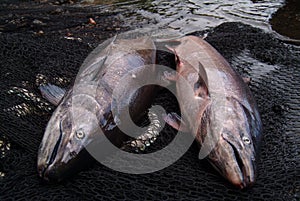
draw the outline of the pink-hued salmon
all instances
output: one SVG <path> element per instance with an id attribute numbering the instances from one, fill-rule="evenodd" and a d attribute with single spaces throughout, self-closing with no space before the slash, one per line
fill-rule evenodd
<path id="1" fill-rule="evenodd" d="M 236 186 L 240 188 L 251 186 L 255 181 L 257 174 L 256 164 L 258 159 L 262 130 L 262 126 L 256 103 L 250 91 L 248 86 L 243 79 L 213 47 L 201 38 L 193 36 L 188 36 L 170 41 L 178 45 L 167 47 L 175 53 L 177 65 L 176 70 L 178 75 L 166 75 L 167 79 L 177 81 L 179 75 L 183 77 L 193 89 L 193 94 L 192 98 L 188 95 L 185 88 L 181 86 L 180 82 L 176 82 L 177 98 L 182 101 L 181 109 L 186 115 L 186 119 L 180 119 L 178 115 L 174 114 L 170 114 L 165 118 L 166 122 L 175 128 L 193 132 L 198 143 L 203 146 L 205 145 L 210 151 L 206 157 L 215 169 L 228 180 Z M 192 107 L 193 104 L 198 104 L 198 111 L 191 111 L 196 107 Z M 211 140 L 206 140 L 209 136 Z M 194 112 L 195 115 L 190 115 Z"/>

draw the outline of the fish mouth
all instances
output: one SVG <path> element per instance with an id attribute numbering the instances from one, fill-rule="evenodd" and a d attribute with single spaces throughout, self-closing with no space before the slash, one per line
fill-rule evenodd
<path id="1" fill-rule="evenodd" d="M 53 163 L 56 161 L 58 153 L 59 148 L 61 145 L 63 137 L 62 124 L 61 120 L 59 124 L 59 135 L 58 139 L 55 144 L 53 150 L 52 148 L 51 154 L 47 162 L 40 162 L 38 165 L 38 169 L 39 175 L 40 177 L 47 181 L 51 180 L 56 177 L 55 168 L 56 165 Z"/>
<path id="2" fill-rule="evenodd" d="M 249 188 L 254 184 L 256 177 L 256 173 L 255 154 L 252 148 L 243 146 L 236 138 L 231 138 L 231 140 L 228 136 L 224 135 L 220 139 L 218 143 L 208 156 L 208 160 L 211 165 L 226 179 L 235 186 L 240 189 Z"/>
<path id="3" fill-rule="evenodd" d="M 84 170 L 92 166 L 96 162 L 93 157 L 90 156 L 89 152 L 85 149 L 78 149 L 78 152 L 72 151 L 67 147 L 68 135 L 64 132 L 63 127 L 63 122 L 61 120 L 56 127 L 55 131 L 49 132 L 43 140 L 39 149 L 38 158 L 38 162 L 37 167 L 39 176 L 44 181 L 52 183 L 61 182 L 65 179 L 70 177 L 82 170 Z"/>
<path id="4" fill-rule="evenodd" d="M 252 160 L 250 156 L 249 158 L 247 151 L 246 153 L 245 150 L 240 150 L 232 143 L 228 140 L 225 139 L 231 150 L 230 151 L 228 150 L 231 154 L 232 159 L 230 159 L 234 162 L 230 165 L 233 166 L 225 173 L 227 178 L 236 186 L 241 189 L 246 188 L 253 186 L 253 185 L 255 181 L 255 165 Z"/>

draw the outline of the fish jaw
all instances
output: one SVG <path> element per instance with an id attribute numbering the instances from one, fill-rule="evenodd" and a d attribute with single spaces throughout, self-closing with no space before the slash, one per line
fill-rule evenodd
<path id="1" fill-rule="evenodd" d="M 67 177 L 72 175 L 72 174 L 77 172 L 89 164 L 83 161 L 92 161 L 92 157 L 88 153 L 83 146 L 73 149 L 70 145 L 70 141 L 68 137 L 61 134 L 55 136 L 59 136 L 54 140 L 55 133 L 51 133 L 53 137 L 45 140 L 49 141 L 53 140 L 54 143 L 49 143 L 45 145 L 42 141 L 38 154 L 38 159 L 37 166 L 39 175 L 43 180 L 53 182 L 57 182 L 61 181 Z"/>
<path id="2" fill-rule="evenodd" d="M 227 139 L 225 135 L 222 135 L 214 149 L 211 152 L 208 157 L 208 160 L 210 163 L 221 175 L 235 186 L 241 189 L 251 187 L 255 183 L 256 177 L 256 168 L 255 153 L 252 149 L 248 149 L 244 147 L 249 145 L 242 146 L 235 141 Z"/>
<path id="3" fill-rule="evenodd" d="M 63 107 L 59 106 L 52 116 L 46 128 L 44 136 L 39 148 L 38 152 L 38 156 L 37 165 L 39 176 L 43 179 L 47 181 L 59 181 L 64 179 L 68 175 L 69 175 L 78 169 L 82 169 L 85 164 L 84 162 L 86 158 L 88 162 L 91 158 L 85 149 L 85 148 L 92 140 L 94 134 L 92 131 L 97 124 L 94 119 L 90 119 L 89 114 L 84 114 L 84 116 L 78 116 L 79 119 L 83 119 L 82 124 L 78 127 L 72 126 L 72 122 L 71 113 Z"/>
<path id="4" fill-rule="evenodd" d="M 39 175 L 44 181 L 49 182 L 60 182 L 78 172 L 88 167 L 93 164 L 94 160 L 88 153 L 84 148 L 82 151 L 77 154 L 71 159 L 65 163 L 58 160 L 50 164 L 42 160 L 38 160 L 38 169 Z"/>
<path id="5" fill-rule="evenodd" d="M 59 173 L 63 171 L 71 158 L 71 157 L 76 157 L 77 153 L 69 153 L 70 157 L 63 160 L 63 154 L 67 153 L 66 149 L 66 145 L 67 138 L 66 134 L 62 129 L 62 120 L 54 117 L 56 117 L 56 115 L 50 119 L 45 132 L 44 137 L 40 145 L 38 153 L 38 158 L 37 163 L 39 176 L 47 181 L 54 180 L 59 180 L 60 176 Z"/>

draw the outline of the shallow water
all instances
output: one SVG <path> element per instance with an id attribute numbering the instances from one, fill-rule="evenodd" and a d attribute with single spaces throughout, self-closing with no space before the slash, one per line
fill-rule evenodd
<path id="1" fill-rule="evenodd" d="M 155 0 L 145 0 L 147 1 L 137 0 L 126 1 L 122 0 L 107 0 L 103 1 L 97 0 L 83 0 L 80 5 L 96 5 L 101 10 L 106 12 L 109 11 L 120 12 L 122 13 L 122 17 L 127 26 L 138 28 L 142 26 L 143 27 L 170 28 L 184 34 L 196 31 L 203 31 L 203 30 L 215 27 L 224 22 L 242 22 L 262 29 L 274 33 L 280 38 L 284 40 L 290 40 L 285 36 L 290 36 L 290 34 L 282 33 L 284 35 L 280 35 L 273 31 L 270 22 L 271 17 L 275 14 L 278 9 L 283 7 L 286 1 L 282 0 L 275 0 L 271 1 L 267 0 L 251 0 L 208 0 L 204 1 L 196 0 L 167 1 Z M 281 21 L 285 21 L 284 17 Z M 139 23 L 139 27 L 135 26 Z"/>
<path id="2" fill-rule="evenodd" d="M 282 35 L 287 36 L 292 39 L 298 40 L 299 43 L 300 39 L 300 1 L 298 0 L 288 0 L 286 4 L 282 7 L 273 15 L 271 20 L 270 21 L 272 28 Z"/>

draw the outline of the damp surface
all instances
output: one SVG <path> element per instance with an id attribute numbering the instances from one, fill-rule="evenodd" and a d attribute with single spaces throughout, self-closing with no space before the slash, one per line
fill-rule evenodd
<path id="1" fill-rule="evenodd" d="M 42 199 L 61 200 L 222 200 L 285 200 L 299 201 L 300 196 L 299 169 L 300 165 L 299 150 L 300 107 L 299 109 L 300 50 L 298 46 L 283 43 L 270 33 L 268 21 L 273 14 L 284 5 L 283 1 L 202 1 L 107 1 L 103 4 L 96 4 L 91 1 L 83 3 L 68 0 L 12 1 L 0 1 L 0 64 L 1 68 L 0 81 L 0 200 Z M 111 170 L 100 164 L 94 166 L 74 175 L 63 183 L 49 184 L 41 182 L 36 167 L 38 149 L 47 124 L 54 108 L 40 94 L 38 86 L 45 81 L 66 88 L 70 86 L 84 60 L 93 49 L 104 40 L 132 28 L 147 27 L 169 28 L 178 33 L 187 33 L 197 30 L 193 35 L 202 36 L 204 29 L 208 34 L 206 40 L 217 49 L 242 76 L 251 78 L 250 89 L 257 102 L 261 116 L 264 130 L 260 161 L 257 161 L 259 174 L 253 187 L 242 191 L 235 188 L 220 176 L 206 161 L 198 160 L 199 150 L 195 143 L 188 152 L 174 164 L 169 167 L 151 174 L 138 175 L 126 174 Z M 176 133 L 168 126 L 151 148 L 156 149 L 170 142 Z M 154 103 L 163 103 L 168 111 L 174 111 L 174 101 L 170 95 L 160 92 Z M 164 60 L 163 55 L 159 54 L 160 59 Z M 90 17 L 96 22 L 91 24 Z"/>
<path id="2" fill-rule="evenodd" d="M 180 31 L 178 32 L 186 33 L 214 27 L 224 22 L 242 22 L 268 31 L 272 31 L 270 20 L 273 15 L 276 19 L 272 21 L 275 25 L 273 29 L 277 31 L 282 35 L 294 38 L 295 36 L 295 31 L 288 28 L 289 27 L 297 26 L 299 16 L 299 3 L 295 0 L 291 0 L 285 5 L 285 0 L 273 0 L 275 1 L 261 0 L 257 1 L 253 0 L 227 0 L 223 1 L 215 0 L 208 0 L 204 1 L 194 0 L 172 1 L 149 0 L 144 1 L 136 0 L 127 1 L 109 0 L 104 1 L 94 0 L 84 0 L 79 2 L 82 6 L 91 5 L 98 6 L 99 9 L 125 11 L 123 15 L 124 19 L 124 23 L 134 27 L 137 21 L 144 23 L 144 26 L 149 26 L 149 24 L 154 24 L 158 27 L 167 27 Z M 278 26 L 283 24 L 287 25 L 283 29 Z M 274 14 L 279 10 L 278 14 Z M 285 29 L 285 31 L 280 30 Z"/>

